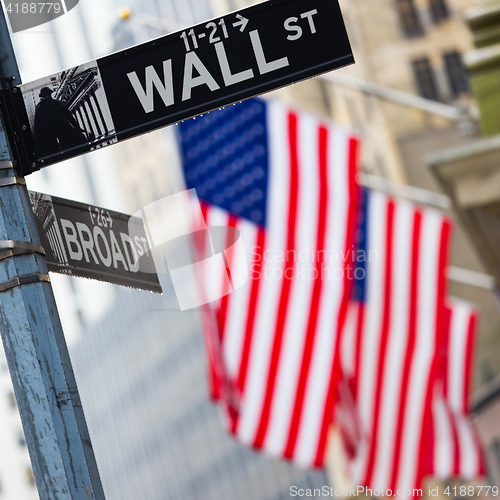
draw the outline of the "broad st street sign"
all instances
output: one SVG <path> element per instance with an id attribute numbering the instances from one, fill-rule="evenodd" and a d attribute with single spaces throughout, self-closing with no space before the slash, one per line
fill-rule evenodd
<path id="1" fill-rule="evenodd" d="M 49 165 L 153 130 L 353 63 L 353 56 L 337 0 L 269 0 L 259 4 L 113 54 L 10 90 L 9 101 L 15 110 L 17 133 L 12 139 L 31 146 L 23 169 L 25 174 Z"/>
<path id="2" fill-rule="evenodd" d="M 59 198 L 36 192 L 29 192 L 31 202 L 43 248 L 46 253 L 46 262 L 49 271 L 70 275 L 100 280 L 112 283 L 161 293 L 161 289 L 142 219 L 90 205 Z M 151 272 L 142 272 L 144 268 Z"/>

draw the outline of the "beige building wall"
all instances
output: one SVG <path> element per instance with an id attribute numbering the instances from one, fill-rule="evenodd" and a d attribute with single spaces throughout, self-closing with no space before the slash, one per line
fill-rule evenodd
<path id="1" fill-rule="evenodd" d="M 500 422 L 498 416 L 500 413 L 500 377 L 498 376 L 486 386 L 478 394 L 474 402 L 475 422 L 482 441 L 485 447 L 485 452 L 489 465 L 489 476 L 493 484 L 500 485 Z"/>
<path id="2" fill-rule="evenodd" d="M 361 0 L 341 0 L 342 8 L 357 60 L 361 61 L 361 67 L 358 75 L 370 81 L 398 90 L 414 94 L 418 94 L 412 67 L 412 61 L 424 57 L 428 57 L 434 70 L 440 95 L 444 101 L 450 101 L 450 93 L 444 65 L 443 54 L 454 50 L 463 53 L 472 48 L 472 35 L 463 22 L 462 16 L 465 9 L 475 4 L 475 0 L 445 0 L 451 15 L 447 20 L 434 24 L 430 13 L 429 0 L 414 0 L 423 31 L 423 35 L 409 38 L 405 35 L 396 6 L 396 0 L 373 0 L 369 2 Z M 421 111 L 393 104 L 383 103 L 389 126 L 397 138 L 435 126 L 445 127 L 450 124 L 446 120 L 427 116 Z"/>

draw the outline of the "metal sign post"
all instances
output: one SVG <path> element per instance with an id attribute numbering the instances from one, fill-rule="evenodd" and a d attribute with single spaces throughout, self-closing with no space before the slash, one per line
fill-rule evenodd
<path id="1" fill-rule="evenodd" d="M 0 330 L 33 468 L 40 500 L 104 500 L 104 495 L 69 356 L 55 302 L 28 193 L 23 178 L 16 177 L 14 166 L 17 159 L 13 157 L 5 133 L 5 117 L 0 115 L 0 238 Z M 8 91 L 12 76 L 16 85 L 21 82 L 3 10 L 0 6 L 0 86 Z"/>

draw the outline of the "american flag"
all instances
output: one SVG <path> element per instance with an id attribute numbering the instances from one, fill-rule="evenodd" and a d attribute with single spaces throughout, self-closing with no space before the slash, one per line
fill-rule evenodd
<path id="1" fill-rule="evenodd" d="M 346 377 L 350 378 L 361 426 L 361 439 L 350 465 L 350 471 L 355 483 L 382 491 L 412 488 L 417 485 L 425 467 L 420 459 L 422 439 L 431 402 L 438 333 L 443 319 L 445 292 L 445 270 L 451 226 L 450 220 L 439 211 L 416 206 L 407 201 L 393 198 L 381 192 L 367 190 L 363 192 L 358 233 L 359 249 L 367 258 L 359 264 L 365 271 L 355 286 L 355 299 L 350 307 L 342 349 L 342 362 Z"/>
<path id="2" fill-rule="evenodd" d="M 447 478 L 457 475 L 478 476 L 482 470 L 478 444 L 467 416 L 466 389 L 470 375 L 474 315 L 465 306 L 450 302 L 451 308 L 446 304 L 446 280 L 445 275 L 452 224 L 448 216 L 437 210 L 419 206 L 377 191 L 364 190 L 360 200 L 360 211 L 357 235 L 359 252 L 367 258 L 360 259 L 353 300 L 349 307 L 341 344 L 342 383 L 350 388 L 351 398 L 339 398 L 338 421 L 349 463 L 348 470 L 352 481 L 387 495 L 421 488 L 423 477 L 431 475 Z M 460 465 L 454 457 L 466 450 L 473 454 L 467 458 L 462 454 Z"/>
<path id="3" fill-rule="evenodd" d="M 348 266 L 352 259 L 358 190 L 356 184 L 359 141 L 355 136 L 325 120 L 290 109 L 278 102 L 253 99 L 180 124 L 183 165 L 187 187 L 195 188 L 202 203 L 206 225 L 234 227 L 240 231 L 250 265 L 248 282 L 233 293 L 226 295 L 217 305 L 217 338 L 211 333 L 208 337 L 211 366 L 212 395 L 225 409 L 228 430 L 240 441 L 274 456 L 289 459 L 302 466 L 321 467 L 324 463 L 328 428 L 333 416 L 335 372 L 339 369 L 336 353 L 350 292 Z M 223 276 L 207 276 L 211 287 L 223 286 Z"/>
<path id="4" fill-rule="evenodd" d="M 440 378 L 436 388 L 433 405 L 434 433 L 434 445 L 432 449 L 434 464 L 434 474 L 441 479 L 460 477 L 469 479 L 485 475 L 485 465 L 483 453 L 478 437 L 469 417 L 472 374 L 474 363 L 474 350 L 478 317 L 478 312 L 473 306 L 457 299 L 449 299 L 446 307 L 447 315 L 440 355 Z"/>

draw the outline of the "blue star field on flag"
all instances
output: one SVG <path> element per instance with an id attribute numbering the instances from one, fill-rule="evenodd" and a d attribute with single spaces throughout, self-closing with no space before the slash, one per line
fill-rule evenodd
<path id="1" fill-rule="evenodd" d="M 185 179 L 189 189 L 195 188 L 199 198 L 260 225 L 266 225 L 266 199 L 268 176 L 268 141 L 266 127 L 267 116 L 265 103 L 259 99 L 251 99 L 179 124 Z"/>

